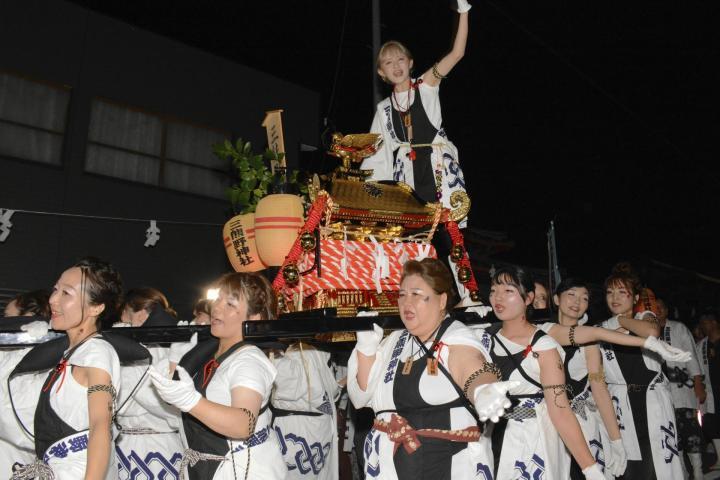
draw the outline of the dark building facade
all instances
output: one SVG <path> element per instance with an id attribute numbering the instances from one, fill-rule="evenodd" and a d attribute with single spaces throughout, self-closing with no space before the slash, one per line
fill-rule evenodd
<path id="1" fill-rule="evenodd" d="M 113 262 L 122 273 L 126 287 L 153 286 L 165 292 L 184 318 L 190 315 L 190 307 L 209 282 L 229 269 L 221 237 L 222 224 L 228 219 L 229 204 L 224 198 L 228 166 L 211 155 L 211 144 L 237 135 L 252 141 L 257 151 L 267 144 L 261 123 L 267 110 L 282 108 L 289 167 L 297 165 L 300 144 L 315 145 L 319 136 L 319 95 L 315 92 L 62 1 L 6 0 L 0 3 L 0 209 L 14 209 L 11 233 L 0 246 L 0 288 L 7 292 L 51 287 L 62 270 L 83 255 L 95 255 Z M 161 238 L 153 248 L 143 246 L 150 219 L 156 219 Z M 43 215 L 37 212 L 73 214 L 78 216 Z"/>

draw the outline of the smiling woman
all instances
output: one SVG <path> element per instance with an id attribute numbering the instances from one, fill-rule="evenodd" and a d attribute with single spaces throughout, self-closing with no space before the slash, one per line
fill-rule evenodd
<path id="1" fill-rule="evenodd" d="M 506 417 L 507 423 L 492 436 L 500 455 L 496 479 L 515 478 L 520 468 L 522 477 L 533 478 L 539 475 L 549 479 L 569 479 L 569 464 L 563 442 L 577 462 L 586 478 L 600 480 L 605 478 L 601 468 L 591 453 L 575 416 L 570 408 L 566 392 L 568 388 L 563 368 L 564 352 L 554 339 L 528 321 L 528 311 L 532 308 L 535 286 L 527 274 L 517 266 L 497 269 L 491 279 L 490 302 L 497 317 L 503 324 L 479 332 L 482 343 L 489 345 L 491 358 L 499 366 L 503 380 L 515 380 L 509 394 L 513 404 Z"/>
<path id="2" fill-rule="evenodd" d="M 67 333 L 68 347 L 62 354 L 58 365 L 50 371 L 37 399 L 27 398 L 27 391 L 13 391 L 9 382 L 11 395 L 16 398 L 15 403 L 37 401 L 34 418 L 34 442 L 38 463 L 21 468 L 15 475 L 23 479 L 23 471 L 37 469 L 44 471 L 50 470 L 56 479 L 117 479 L 117 465 L 113 460 L 114 444 L 111 425 L 118 393 L 121 389 L 120 359 L 116 345 L 99 334 L 103 322 L 117 310 L 122 289 L 121 277 L 110 264 L 93 258 L 85 258 L 63 272 L 53 288 L 50 302 L 52 328 Z M 39 345 L 22 360 L 16 369 L 28 359 L 37 356 L 51 356 L 52 343 Z"/>
<path id="3" fill-rule="evenodd" d="M 620 347 L 605 343 L 601 345 L 605 362 L 605 375 L 609 390 L 615 401 L 618 421 L 621 426 L 622 441 L 627 451 L 628 461 L 625 478 L 656 478 L 661 480 L 683 478 L 682 464 L 677 454 L 677 432 L 668 381 L 662 370 L 661 361 L 649 351 L 636 347 Z M 641 281 L 628 264 L 621 263 L 615 266 L 611 274 L 606 280 L 606 303 L 613 316 L 602 323 L 603 327 L 620 330 L 631 336 L 658 335 L 659 329 L 655 316 L 637 318 L 633 317 L 633 308 L 639 297 Z"/>
<path id="4" fill-rule="evenodd" d="M 278 302 L 268 281 L 260 275 L 252 273 L 231 273 L 223 276 L 215 283 L 220 292 L 211 307 L 211 333 L 215 338 L 198 344 L 181 358 L 174 381 L 158 369 L 151 372 L 152 382 L 162 398 L 182 411 L 182 423 L 185 442 L 187 446 L 180 469 L 184 476 L 186 466 L 191 480 L 252 478 L 273 479 L 285 478 L 287 471 L 276 436 L 270 425 L 271 415 L 267 407 L 277 371 L 261 350 L 244 342 L 242 324 L 247 321 L 276 319 Z"/>

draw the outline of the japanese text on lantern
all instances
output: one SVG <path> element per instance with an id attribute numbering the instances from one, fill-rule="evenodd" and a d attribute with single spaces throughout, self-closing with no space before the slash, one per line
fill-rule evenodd
<path id="1" fill-rule="evenodd" d="M 249 265 L 255 260 L 249 255 L 250 249 L 247 244 L 246 235 L 241 222 L 239 221 L 233 223 L 231 226 L 231 232 L 230 232 L 233 248 L 238 259 L 243 266 Z"/>

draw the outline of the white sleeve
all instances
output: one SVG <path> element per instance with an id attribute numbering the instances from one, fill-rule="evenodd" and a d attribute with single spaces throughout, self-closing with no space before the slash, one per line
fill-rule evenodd
<path id="1" fill-rule="evenodd" d="M 551 335 L 546 334 L 539 338 L 537 342 L 533 345 L 532 350 L 534 352 L 538 352 L 556 349 L 560 355 L 561 359 L 565 359 L 565 353 L 563 349 L 557 341 L 550 336 Z"/>
<path id="2" fill-rule="evenodd" d="M 695 350 L 695 343 L 691 332 L 685 325 L 679 322 L 676 322 L 677 327 L 676 331 L 679 341 L 675 346 L 691 353 L 691 359 L 685 365 L 691 378 L 692 377 L 702 375 L 702 371 L 699 364 L 697 352 Z"/>
<path id="3" fill-rule="evenodd" d="M 550 330 L 557 324 L 553 322 L 546 322 L 537 326 L 537 327 L 548 335 L 550 334 Z"/>
<path id="4" fill-rule="evenodd" d="M 456 345 L 467 346 L 479 350 L 486 361 L 491 361 L 491 356 L 489 350 L 489 336 L 487 342 L 483 342 L 483 333 L 475 333 L 467 326 L 459 322 L 457 322 L 443 335 L 442 342 L 448 345 Z M 442 348 L 441 353 L 441 358 L 446 351 L 446 350 Z M 443 358 L 443 361 L 447 361 L 447 358 Z"/>
<path id="5" fill-rule="evenodd" d="M 101 369 L 105 371 L 110 375 L 112 383 L 119 392 L 120 386 L 120 364 L 118 355 L 112 345 L 106 341 L 98 338 L 94 338 L 89 340 L 78 348 L 71 356 L 69 363 L 76 366 Z"/>
<path id="6" fill-rule="evenodd" d="M 264 403 L 268 399 L 277 373 L 276 369 L 262 351 L 255 347 L 245 347 L 238 351 L 229 362 L 227 373 L 228 383 L 231 390 L 239 387 L 248 388 L 257 392 L 262 396 Z"/>

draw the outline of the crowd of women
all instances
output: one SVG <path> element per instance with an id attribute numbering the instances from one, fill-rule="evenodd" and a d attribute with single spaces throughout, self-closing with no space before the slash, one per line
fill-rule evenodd
<path id="1" fill-rule="evenodd" d="M 667 310 L 645 307 L 638 277 L 624 265 L 614 269 L 604 284 L 610 318 L 595 326 L 584 325 L 591 290 L 586 283 L 567 278 L 551 293 L 537 285 L 520 267 L 496 269 L 490 279 L 489 301 L 498 323 L 467 326 L 453 318 L 455 282 L 446 262 L 431 259 L 411 260 L 404 264 L 397 304 L 404 329 L 360 331 L 346 367 L 335 364 L 331 355 L 305 343 L 256 345 L 243 339 L 243 322 L 277 318 L 277 300 L 269 282 L 259 274 L 229 273 L 217 280 L 218 299 L 196 305 L 193 323 L 210 325 L 211 339 L 166 345 L 141 345 L 104 326 L 120 310 L 122 321 L 115 326 L 172 326 L 178 323 L 166 299 L 157 289 L 137 288 L 124 293 L 119 273 L 107 262 L 87 257 L 61 273 L 48 299 L 41 291 L 19 296 L 9 304 L 5 315 L 50 317 L 51 328 L 67 334 L 33 347 L 0 350 L 0 479 L 106 479 L 153 478 L 226 479 L 339 478 L 340 465 L 336 404 L 345 389 L 355 408 L 371 408 L 374 418 L 363 443 L 360 462 L 365 478 L 396 479 L 673 479 L 702 477 L 701 436 L 695 416 L 699 400 L 712 415 L 715 407 L 713 368 L 720 343 L 720 324 L 712 313 L 701 321 L 708 337 L 699 344 L 700 362 L 693 356 L 695 347 L 676 322 L 667 321 Z M 458 24 L 451 51 L 418 78 L 411 77 L 414 59 L 400 42 L 387 42 L 379 51 L 376 71 L 394 90 L 378 107 L 371 131 L 383 134 L 384 147 L 362 165 L 374 171 L 370 179 L 404 181 L 413 187 L 421 200 L 450 206 L 450 193 L 466 188 L 457 152 L 443 129 L 438 86 L 466 52 L 469 3 L 457 0 Z M 553 303 L 558 314 L 545 324 L 532 322 L 533 304 Z M 442 230 L 434 242 L 442 259 L 446 256 L 448 236 Z M 34 322 L 22 328 L 41 338 L 48 328 Z M 717 431 L 718 421 L 711 415 L 706 423 Z M 690 466 L 684 469 L 682 455 L 686 453 Z"/>
<path id="2" fill-rule="evenodd" d="M 606 279 L 606 302 L 612 316 L 599 326 L 581 325 L 588 307 L 590 288 L 583 282 L 567 279 L 558 286 L 551 298 L 558 310 L 554 322 L 532 323 L 536 287 L 530 277 L 519 267 L 497 269 L 491 277 L 489 299 L 498 323 L 467 326 L 453 318 L 454 280 L 443 261 L 426 259 L 407 261 L 403 270 L 398 306 L 404 329 L 385 335 L 381 328 L 359 332 L 347 365 L 347 392 L 356 408 L 370 407 L 375 417 L 362 448 L 364 478 L 573 479 L 637 478 L 680 479 L 685 475 L 678 436 L 681 423 L 676 417 L 664 361 L 683 366 L 693 355 L 663 341 L 658 312 L 644 312 L 637 277 L 622 264 Z M 292 346 L 254 345 L 243 340 L 242 322 L 277 318 L 277 299 L 266 279 L 259 274 L 229 273 L 218 280 L 219 298 L 196 306 L 196 321 L 210 323 L 211 339 L 163 346 L 140 345 L 102 326 L 119 310 L 125 325 L 175 325 L 177 321 L 164 296 L 154 289 L 131 289 L 121 304 L 122 284 L 118 272 L 108 263 L 88 257 L 61 273 L 46 304 L 36 299 L 37 311 L 22 311 L 22 297 L 8 305 L 9 314 L 50 313 L 51 327 L 68 335 L 30 348 L 2 351 L 0 392 L 7 414 L 0 417 L 0 478 L 124 479 L 142 472 L 149 478 L 231 479 L 244 478 L 339 478 L 336 403 L 344 383 L 334 375 L 330 355 L 301 342 Z"/>

